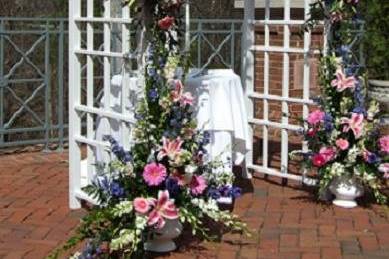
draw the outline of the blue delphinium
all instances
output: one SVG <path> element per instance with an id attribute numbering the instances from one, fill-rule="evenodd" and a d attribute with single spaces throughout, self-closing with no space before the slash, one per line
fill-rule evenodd
<path id="1" fill-rule="evenodd" d="M 361 113 L 366 114 L 365 103 L 365 96 L 362 89 L 361 82 L 358 80 L 355 86 L 354 95 L 355 105 L 355 109 L 352 111 L 356 113 Z"/>
<path id="2" fill-rule="evenodd" d="M 219 190 L 214 188 L 210 188 L 207 193 L 209 197 L 216 200 L 220 198 L 221 196 L 220 192 Z"/>
<path id="3" fill-rule="evenodd" d="M 218 199 L 222 197 L 230 197 L 234 199 L 235 199 L 241 196 L 241 188 L 232 186 L 223 186 L 217 189 L 215 188 L 210 188 L 208 191 L 208 196 L 212 198 L 213 199 Z"/>
<path id="4" fill-rule="evenodd" d="M 78 259 L 92 259 L 97 258 L 102 255 L 102 251 L 99 246 L 98 248 L 97 246 L 90 242 L 87 242 L 84 249 L 80 255 L 79 254 Z"/>
<path id="5" fill-rule="evenodd" d="M 365 114 L 366 114 L 366 109 L 364 107 L 358 106 L 354 108 L 352 112 L 354 113 Z"/>
<path id="6" fill-rule="evenodd" d="M 156 69 L 153 67 L 147 67 L 147 72 L 148 76 L 155 78 L 153 77 L 155 77 L 157 73 L 156 74 Z"/>
<path id="7" fill-rule="evenodd" d="M 373 153 L 369 153 L 368 157 L 367 158 L 367 162 L 371 164 L 376 164 L 381 162 L 381 160 L 379 156 L 377 154 Z"/>
<path id="8" fill-rule="evenodd" d="M 104 142 L 105 141 L 109 141 L 111 145 L 111 151 L 121 162 L 126 163 L 131 162 L 133 159 L 131 152 L 127 151 L 123 150 L 125 149 L 111 136 L 107 135 L 103 137 Z"/>
<path id="9" fill-rule="evenodd" d="M 324 125 L 326 132 L 330 133 L 333 129 L 334 125 L 333 127 L 333 118 L 331 114 L 327 113 L 326 113 L 324 117 Z"/>
<path id="10" fill-rule="evenodd" d="M 119 183 L 115 181 L 111 181 L 108 176 L 100 176 L 102 177 L 98 177 L 97 184 L 102 191 L 107 195 L 110 197 L 119 198 L 123 197 L 125 193 L 124 189 Z"/>
<path id="11" fill-rule="evenodd" d="M 312 101 L 317 105 L 322 105 L 323 101 L 322 97 L 318 96 L 314 97 L 313 96 Z"/>
<path id="12" fill-rule="evenodd" d="M 149 90 L 148 96 L 152 102 L 155 102 L 158 98 L 159 97 L 158 90 L 154 88 L 153 88 Z"/>
<path id="13" fill-rule="evenodd" d="M 168 190 L 170 195 L 173 197 L 178 195 L 180 190 L 177 179 L 175 179 L 171 177 L 169 177 L 165 182 L 165 186 L 167 190 Z"/>
<path id="14" fill-rule="evenodd" d="M 110 194 L 114 197 L 119 198 L 123 197 L 124 193 L 124 188 L 122 188 L 118 182 L 113 181 L 110 185 Z"/>

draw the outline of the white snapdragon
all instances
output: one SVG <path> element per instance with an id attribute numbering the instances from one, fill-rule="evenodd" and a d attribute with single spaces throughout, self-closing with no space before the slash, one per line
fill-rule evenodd
<path id="1" fill-rule="evenodd" d="M 332 176 L 340 176 L 344 174 L 346 170 L 345 171 L 345 166 L 343 164 L 336 162 L 334 163 L 333 163 L 331 167 L 330 172 Z"/>
<path id="2" fill-rule="evenodd" d="M 330 140 L 332 143 L 336 143 L 335 142 L 338 138 L 341 133 L 341 132 L 335 129 L 333 130 L 332 131 L 330 136 Z"/>
<path id="3" fill-rule="evenodd" d="M 121 217 L 125 214 L 128 214 L 132 212 L 133 210 L 133 205 L 131 201 L 122 201 L 113 208 L 113 215 L 116 217 Z"/>
<path id="4" fill-rule="evenodd" d="M 380 109 L 379 108 L 379 103 L 376 101 L 374 100 L 370 102 L 370 105 L 367 111 L 367 119 L 371 121 L 372 120 L 374 120 L 375 116 L 379 113 Z"/>
<path id="5" fill-rule="evenodd" d="M 128 229 L 122 229 L 119 233 L 119 237 L 111 240 L 110 246 L 110 250 L 111 249 L 115 251 L 122 249 L 132 243 L 132 244 L 136 243 L 134 242 L 136 239 L 136 234 L 134 230 Z"/>
<path id="6" fill-rule="evenodd" d="M 82 254 L 79 252 L 74 253 L 71 257 L 70 255 L 69 259 L 77 259 L 81 258 Z"/>
<path id="7" fill-rule="evenodd" d="M 348 164 L 353 164 L 355 163 L 357 158 L 360 154 L 360 151 L 358 147 L 357 146 L 353 146 L 353 147 L 349 149 L 347 157 L 347 160 Z"/>

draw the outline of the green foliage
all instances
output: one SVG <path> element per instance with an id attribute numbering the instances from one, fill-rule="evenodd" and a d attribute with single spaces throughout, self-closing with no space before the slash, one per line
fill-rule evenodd
<path id="1" fill-rule="evenodd" d="M 364 48 L 367 65 L 370 78 L 386 80 L 389 80 L 389 52 L 388 48 L 389 44 L 389 1 L 385 0 L 362 0 L 361 3 L 361 12 L 366 23 L 365 27 L 366 31 L 364 35 Z"/>

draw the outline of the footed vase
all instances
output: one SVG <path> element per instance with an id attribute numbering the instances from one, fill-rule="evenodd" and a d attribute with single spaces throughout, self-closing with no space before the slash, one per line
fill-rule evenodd
<path id="1" fill-rule="evenodd" d="M 153 234 L 152 234 L 144 245 L 144 248 L 146 251 L 162 253 L 174 251 L 177 247 L 173 239 L 179 237 L 182 232 L 183 227 L 179 220 L 175 219 L 176 220 L 166 220 L 165 226 L 159 230 L 155 230 Z"/>
<path id="2" fill-rule="evenodd" d="M 336 197 L 334 201 L 333 199 L 333 204 L 340 207 L 345 208 L 354 208 L 358 206 L 358 205 L 355 199 L 362 196 L 364 193 L 363 187 L 355 178 L 347 176 L 341 176 L 343 177 L 338 177 L 333 180 L 329 188 Z"/>

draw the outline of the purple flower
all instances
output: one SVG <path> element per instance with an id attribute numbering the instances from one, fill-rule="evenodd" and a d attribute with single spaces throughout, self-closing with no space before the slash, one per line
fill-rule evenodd
<path id="1" fill-rule="evenodd" d="M 327 113 L 326 113 L 324 117 L 324 125 L 326 132 L 331 132 L 333 129 L 333 118 L 331 114 Z"/>
<path id="2" fill-rule="evenodd" d="M 114 197 L 118 198 L 123 197 L 124 193 L 125 193 L 124 188 L 122 188 L 118 182 L 114 181 L 110 181 L 107 176 L 102 176 L 104 177 L 99 177 L 97 181 L 97 185 L 98 185 L 100 189 L 108 195 L 112 197 Z"/>
<path id="3" fill-rule="evenodd" d="M 124 190 L 120 185 L 120 184 L 116 182 L 112 182 L 110 186 L 110 192 L 113 197 L 115 197 L 119 198 L 123 196 L 124 194 Z"/>
<path id="4" fill-rule="evenodd" d="M 158 90 L 154 88 L 150 90 L 149 91 L 148 96 L 152 102 L 155 102 L 158 97 L 159 97 Z"/>
<path id="5" fill-rule="evenodd" d="M 210 198 L 211 196 L 211 198 L 216 200 L 220 198 L 221 196 L 220 191 L 214 188 L 210 188 L 207 193 Z"/>
<path id="6" fill-rule="evenodd" d="M 111 151 L 117 158 L 119 160 L 124 163 L 127 163 L 132 161 L 133 159 L 131 152 L 127 151 L 123 150 L 125 149 L 111 136 L 107 135 L 103 137 L 104 142 L 105 141 L 109 141 L 111 145 Z"/>
<path id="7" fill-rule="evenodd" d="M 169 191 L 170 195 L 174 197 L 174 196 L 178 195 L 179 191 L 180 191 L 180 187 L 179 187 L 177 179 L 175 179 L 171 177 L 169 177 L 165 182 L 165 186 L 168 191 Z"/>

